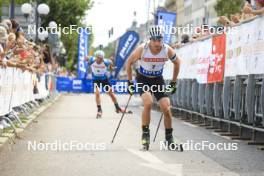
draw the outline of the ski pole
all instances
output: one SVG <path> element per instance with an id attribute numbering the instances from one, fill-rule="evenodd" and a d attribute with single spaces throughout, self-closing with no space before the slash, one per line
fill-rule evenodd
<path id="1" fill-rule="evenodd" d="M 159 130 L 160 125 L 164 114 L 162 113 L 157 127 L 156 132 L 154 137 L 153 142 L 155 142 L 156 137 Z"/>
<path id="2" fill-rule="evenodd" d="M 115 138 L 120 126 L 122 121 L 127 109 L 129 103 L 131 99 L 132 95 L 130 95 L 126 105 L 125 108 L 124 112 L 122 114 L 121 118 L 119 122 L 116 130 L 112 140 L 111 143 L 113 143 Z"/>

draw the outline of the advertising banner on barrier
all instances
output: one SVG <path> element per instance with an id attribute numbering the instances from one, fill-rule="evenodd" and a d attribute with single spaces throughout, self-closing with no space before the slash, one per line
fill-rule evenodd
<path id="1" fill-rule="evenodd" d="M 1 68 L 0 66 L 0 116 L 6 115 L 12 111 L 12 108 L 16 107 L 28 102 L 38 99 L 47 97 L 49 95 L 49 91 L 46 88 L 45 81 L 46 83 L 46 78 L 45 74 L 41 75 L 37 75 L 26 70 L 22 71 L 21 69 L 8 67 L 6 68 Z M 33 95 L 34 88 L 35 84 L 38 91 L 37 91 Z"/>
<path id="2" fill-rule="evenodd" d="M 164 43 L 169 44 L 171 43 L 171 35 L 173 31 L 171 31 L 172 27 L 175 26 L 176 20 L 176 13 L 171 12 L 159 11 L 157 13 L 157 24 L 163 27 L 164 29 L 164 38 L 163 36 Z"/>
<path id="3" fill-rule="evenodd" d="M 89 31 L 86 30 L 89 30 L 85 28 L 81 28 L 79 33 L 78 46 L 78 78 L 80 78 L 82 79 L 86 77 L 87 71 L 87 61 L 85 59 L 88 55 L 88 47 Z"/>
<path id="4" fill-rule="evenodd" d="M 181 65 L 180 72 L 178 78 L 181 79 L 185 78 L 196 79 L 197 76 L 196 71 L 197 70 L 196 65 L 198 57 L 199 51 L 199 43 L 192 43 L 194 44 L 184 46 L 184 47 L 175 50 L 177 55 L 180 59 L 181 61 Z M 172 71 L 170 74 L 172 75 Z"/>
<path id="5" fill-rule="evenodd" d="M 225 70 L 225 76 L 230 77 L 230 76 L 234 76 L 237 74 L 238 70 L 238 69 L 235 64 L 237 60 L 239 60 L 240 57 L 242 57 L 241 54 L 241 39 L 238 34 L 228 33 L 226 36 L 226 53 Z"/>
<path id="6" fill-rule="evenodd" d="M 133 31 L 128 31 L 120 38 L 116 54 L 115 63 L 115 68 L 116 66 L 114 78 L 118 78 L 117 77 L 124 64 L 129 56 L 130 55 L 137 44 L 139 40 L 139 34 Z"/>
<path id="7" fill-rule="evenodd" d="M 253 29 L 252 32 L 251 30 L 253 41 L 252 39 L 251 46 L 251 57 L 247 57 L 251 59 L 248 62 L 248 69 L 250 74 L 262 74 L 264 73 L 263 69 L 264 65 L 264 27 L 263 29 L 264 24 L 264 20 L 263 18 L 259 18 L 255 20 L 251 22 L 252 23 L 247 26 Z M 261 26 L 263 27 L 260 27 Z"/>
<path id="8" fill-rule="evenodd" d="M 197 79 L 198 83 L 203 84 L 207 83 L 208 74 L 209 66 L 209 61 L 211 56 L 212 48 L 212 40 L 211 38 L 203 41 L 198 42 L 197 48 L 199 49 L 198 53 L 197 66 L 196 64 L 197 70 L 196 69 Z"/>
<path id="9" fill-rule="evenodd" d="M 225 62 L 226 46 L 226 36 L 225 34 L 221 34 L 223 35 L 216 36 L 212 38 L 212 54 L 210 58 L 209 68 L 208 77 L 208 83 L 212 83 L 221 82 L 223 81 L 224 73 Z"/>
<path id="10" fill-rule="evenodd" d="M 94 91 L 94 89 L 93 80 L 87 79 L 70 78 L 66 77 L 57 77 L 57 91 L 62 92 L 66 92 L 85 93 L 93 93 Z M 117 93 L 124 94 L 122 93 L 127 93 L 127 80 L 110 80 L 110 83 L 114 92 Z M 106 87 L 99 87 L 100 92 L 105 92 Z"/>
<path id="11" fill-rule="evenodd" d="M 264 28 L 259 26 L 264 26 L 264 17 L 260 17 L 253 20 L 243 24 L 236 26 L 236 30 L 229 31 L 226 36 L 222 35 L 213 37 L 207 40 L 190 43 L 178 49 L 175 49 L 176 52 L 181 59 L 181 69 L 178 78 L 183 79 L 197 79 L 199 83 L 207 83 L 221 82 L 223 79 L 223 72 L 225 77 L 233 77 L 237 75 L 264 74 Z M 195 69 L 195 74 L 191 73 Z M 195 64 L 196 68 L 193 67 Z"/>

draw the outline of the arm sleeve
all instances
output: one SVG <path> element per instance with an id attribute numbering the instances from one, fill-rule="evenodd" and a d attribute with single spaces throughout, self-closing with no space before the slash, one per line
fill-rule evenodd
<path id="1" fill-rule="evenodd" d="M 94 57 L 91 57 L 88 61 L 88 65 L 89 67 L 92 63 L 93 65 L 94 59 L 95 61 Z"/>
<path id="2" fill-rule="evenodd" d="M 112 61 L 108 59 L 105 59 L 104 62 L 107 67 L 109 67 L 111 65 Z"/>

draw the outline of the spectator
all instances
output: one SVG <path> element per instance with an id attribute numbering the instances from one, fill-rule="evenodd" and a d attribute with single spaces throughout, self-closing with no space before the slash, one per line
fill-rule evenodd
<path id="1" fill-rule="evenodd" d="M 46 64 L 51 63 L 51 60 L 50 49 L 48 45 L 44 45 L 42 52 L 43 52 L 44 56 L 44 63 Z"/>
<path id="2" fill-rule="evenodd" d="M 7 30 L 8 33 L 12 32 L 12 24 L 11 20 L 5 19 L 7 20 L 3 20 L 2 23 L 7 25 L 8 27 L 8 32 Z"/>
<path id="3" fill-rule="evenodd" d="M 259 15 L 263 15 L 264 13 L 264 0 L 257 0 L 255 1 L 256 3 L 256 9 L 253 9 L 251 5 L 247 4 L 246 3 L 243 9 L 243 13 L 248 14 Z"/>
<path id="4" fill-rule="evenodd" d="M 5 23 L 1 22 L 0 25 L 0 26 L 5 28 L 5 29 L 8 34 L 9 29 L 8 25 Z"/>
<path id="5" fill-rule="evenodd" d="M 8 36 L 6 28 L 2 26 L 0 26 L 0 61 L 3 61 L 5 54 L 5 49 L 6 43 Z"/>
<path id="6" fill-rule="evenodd" d="M 14 33 L 16 33 L 19 26 L 19 25 L 16 21 L 12 19 L 11 21 L 12 25 L 12 27 L 11 31 Z"/>
<path id="7" fill-rule="evenodd" d="M 14 53 L 16 56 L 15 58 L 17 63 L 24 65 L 22 66 L 24 67 L 28 66 L 29 63 L 32 63 L 32 61 L 30 60 L 34 59 L 32 54 L 31 54 L 29 50 L 31 49 L 27 46 L 26 41 L 26 40 L 23 33 L 18 32 L 17 34 L 16 32 L 17 39 L 16 37 L 16 42 L 17 44 L 15 50 L 14 48 Z"/>
<path id="8" fill-rule="evenodd" d="M 236 24 L 240 23 L 241 19 L 241 15 L 238 13 L 237 14 L 231 15 L 231 21 L 234 23 L 232 24 Z"/>
<path id="9" fill-rule="evenodd" d="M 234 22 L 229 20 L 226 16 L 220 16 L 218 22 L 220 24 L 226 27 L 231 26 L 233 26 L 235 23 Z"/>
<path id="10" fill-rule="evenodd" d="M 46 72 L 51 64 L 51 60 L 50 49 L 48 45 L 36 45 L 35 43 L 27 41 L 24 34 L 23 30 L 15 20 L 3 20 L 0 24 L 0 67 L 15 67 L 35 73 L 32 76 L 36 75 L 39 79 L 41 74 Z M 4 127 L 10 127 L 10 125 L 4 121 L 0 119 L 0 130 Z M 34 93 L 38 93 L 37 84 L 38 80 L 34 85 Z"/>
<path id="11" fill-rule="evenodd" d="M 184 33 L 181 37 L 181 42 L 182 44 L 186 44 L 186 43 L 190 42 L 190 38 L 189 35 L 185 34 Z"/>

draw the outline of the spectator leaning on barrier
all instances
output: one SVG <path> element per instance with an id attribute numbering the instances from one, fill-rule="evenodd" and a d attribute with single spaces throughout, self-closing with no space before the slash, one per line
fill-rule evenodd
<path id="1" fill-rule="evenodd" d="M 6 63 L 3 63 L 5 67 L 6 65 L 9 66 L 15 66 L 15 65 L 11 60 L 11 59 L 13 55 L 13 51 L 15 47 L 16 43 L 16 37 L 14 33 L 10 33 L 8 36 L 8 38 L 6 43 L 5 54 L 5 58 L 7 62 L 8 60 L 8 63 L 4 62 Z"/>
<path id="2" fill-rule="evenodd" d="M 241 14 L 237 13 L 233 15 L 231 15 L 231 20 L 233 24 L 237 24 L 241 22 L 241 18 L 242 18 Z"/>
<path id="3" fill-rule="evenodd" d="M 245 5 L 243 9 L 243 12 L 246 14 L 261 15 L 263 15 L 264 13 L 264 0 L 256 0 L 255 3 L 256 1 L 256 5 L 255 9 L 250 5 Z"/>
<path id="4" fill-rule="evenodd" d="M 2 23 L 8 26 L 8 31 L 6 32 L 10 33 L 12 30 L 12 24 L 11 20 L 5 19 L 7 20 L 3 20 Z"/>
<path id="5" fill-rule="evenodd" d="M 20 68 L 23 72 L 28 71 L 32 73 L 32 79 L 34 78 L 33 84 L 34 88 L 33 93 L 39 94 L 38 88 L 38 84 L 40 80 L 42 74 L 49 70 L 52 71 L 51 66 L 51 60 L 50 49 L 48 45 L 42 45 L 44 44 L 36 45 L 35 43 L 27 41 L 24 33 L 22 29 L 18 23 L 14 20 L 4 19 L 0 24 L 0 66 L 2 69 L 8 67 L 13 67 Z M 7 121 L 0 119 L 0 130 L 4 127 L 8 127 L 10 126 Z"/>
<path id="6" fill-rule="evenodd" d="M 188 34 L 183 34 L 181 37 L 181 42 L 178 42 L 172 45 L 171 47 L 174 48 L 179 48 L 183 46 L 181 45 L 183 45 L 190 42 L 190 38 Z"/>
<path id="7" fill-rule="evenodd" d="M 226 27 L 231 26 L 233 26 L 242 22 L 249 19 L 253 18 L 254 16 L 264 14 L 264 10 L 263 5 L 264 0 L 256 0 L 257 7 L 256 10 L 253 10 L 252 6 L 247 1 L 245 4 L 243 8 L 241 13 L 238 13 L 230 15 L 230 20 L 228 17 L 224 16 L 220 16 L 218 22 L 220 24 Z"/>
<path id="8" fill-rule="evenodd" d="M 8 38 L 8 36 L 6 28 L 2 26 L 0 26 L 0 61 L 3 62 L 5 57 L 5 50 L 6 42 Z"/>
<path id="9" fill-rule="evenodd" d="M 16 21 L 12 19 L 11 21 L 12 25 L 12 27 L 11 31 L 14 33 L 18 33 L 23 32 L 23 30 L 20 26 Z"/>

